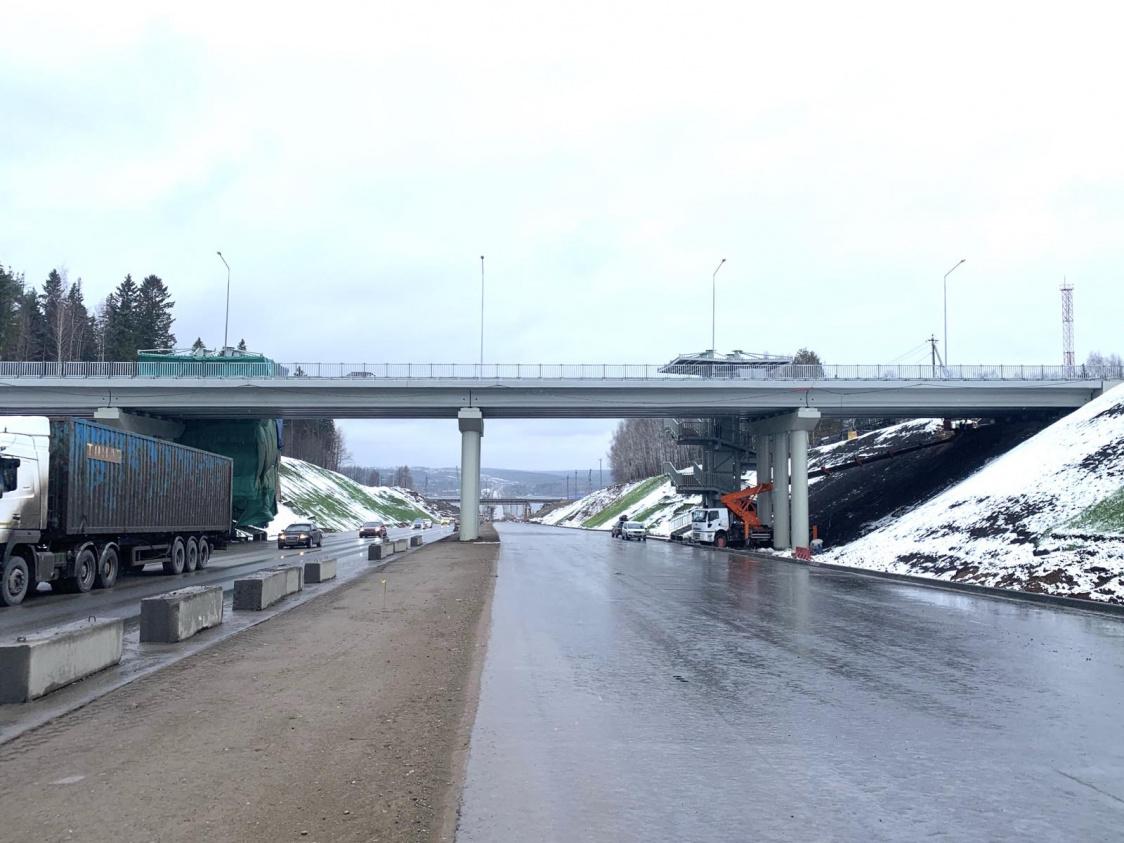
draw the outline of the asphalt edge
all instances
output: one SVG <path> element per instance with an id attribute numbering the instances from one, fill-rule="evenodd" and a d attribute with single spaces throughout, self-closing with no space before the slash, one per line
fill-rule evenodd
<path id="1" fill-rule="evenodd" d="M 492 622 L 492 610 L 499 569 L 500 542 L 498 531 L 492 526 L 488 526 L 494 537 L 484 541 L 483 536 L 475 542 L 495 545 L 495 551 L 491 568 L 492 586 L 489 590 L 474 631 L 475 643 L 474 663 L 465 688 L 465 704 L 454 731 L 457 744 L 451 760 L 452 774 L 449 784 L 447 795 L 442 806 L 438 832 L 440 841 L 455 841 L 462 814 L 464 792 L 471 749 L 471 740 L 480 701 L 483 673 L 489 647 Z M 434 544 L 449 540 L 457 541 L 455 531 L 451 536 L 440 540 Z"/>

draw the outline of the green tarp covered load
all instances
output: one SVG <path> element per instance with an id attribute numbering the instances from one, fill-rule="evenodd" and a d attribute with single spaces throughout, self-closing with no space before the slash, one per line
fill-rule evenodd
<path id="1" fill-rule="evenodd" d="M 276 515 L 279 486 L 278 470 L 281 444 L 281 422 L 275 419 L 181 419 L 185 431 L 176 441 L 233 459 L 233 518 L 237 526 L 265 528 Z M 241 377 L 272 376 L 280 371 L 278 364 L 260 354 L 234 349 L 218 352 L 205 349 L 163 351 L 142 351 L 138 353 L 138 377 Z"/>

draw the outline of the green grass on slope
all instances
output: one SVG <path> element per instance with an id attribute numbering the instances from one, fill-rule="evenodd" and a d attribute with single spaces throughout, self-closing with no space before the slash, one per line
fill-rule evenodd
<path id="1" fill-rule="evenodd" d="M 390 493 L 384 497 L 374 496 L 350 479 L 310 463 L 300 470 L 282 462 L 281 475 L 285 484 L 286 497 L 290 505 L 307 516 L 321 520 L 325 526 L 347 529 L 362 517 L 356 510 L 371 510 L 390 520 L 399 521 L 410 521 L 418 517 L 429 517 L 425 513 L 400 496 Z M 311 475 L 319 475 L 331 490 L 309 486 Z"/>
<path id="2" fill-rule="evenodd" d="M 586 519 L 581 525 L 586 528 L 594 528 L 602 526 L 626 511 L 649 494 L 666 480 L 662 476 L 656 476 L 643 481 L 628 493 L 609 506 Z"/>
<path id="3" fill-rule="evenodd" d="M 1117 492 L 1086 510 L 1070 523 L 1074 527 L 1114 533 L 1124 533 L 1124 487 Z"/>

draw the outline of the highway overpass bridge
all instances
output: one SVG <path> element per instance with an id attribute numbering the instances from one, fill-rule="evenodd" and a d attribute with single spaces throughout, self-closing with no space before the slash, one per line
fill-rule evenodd
<path id="1" fill-rule="evenodd" d="M 102 406 L 175 417 L 212 417 L 455 418 L 462 407 L 475 407 L 491 418 L 544 418 L 703 417 L 732 414 L 763 417 L 800 408 L 816 409 L 826 416 L 985 416 L 1075 409 L 1121 378 L 1121 372 L 1056 366 L 785 366 L 783 372 L 720 370 L 711 375 L 667 373 L 665 367 L 637 365 L 551 365 L 333 364 L 242 364 L 236 377 L 212 363 L 0 363 L 0 413 L 89 415 Z"/>
<path id="2" fill-rule="evenodd" d="M 1010 415 L 1051 414 L 1073 410 L 1123 380 L 1120 368 L 1007 365 L 940 366 L 802 365 L 749 369 L 718 364 L 679 371 L 666 365 L 550 365 L 368 364 L 181 362 L 147 363 L 0 363 L 0 414 L 94 415 L 122 426 L 147 424 L 144 415 L 174 419 L 196 417 L 456 418 L 462 437 L 461 500 L 480 500 L 480 443 L 486 418 L 737 417 L 751 422 L 759 482 L 772 482 L 775 490 L 759 499 L 759 511 L 773 527 L 775 548 L 808 548 L 807 452 L 810 432 L 822 415 L 846 417 L 1001 417 Z M 478 507 L 468 507 L 462 516 L 461 539 L 478 537 Z"/>

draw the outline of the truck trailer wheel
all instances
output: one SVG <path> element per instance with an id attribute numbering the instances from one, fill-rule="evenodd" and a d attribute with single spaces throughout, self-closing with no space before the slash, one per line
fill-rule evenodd
<path id="1" fill-rule="evenodd" d="M 2 574 L 0 578 L 0 604 L 7 606 L 19 605 L 24 600 L 30 589 L 30 577 L 29 570 L 26 560 L 21 556 L 12 555 L 3 565 Z"/>
<path id="2" fill-rule="evenodd" d="M 85 545 L 77 553 L 74 563 L 74 574 L 60 581 L 63 590 L 68 592 L 87 593 L 93 588 L 97 575 L 98 567 L 98 558 L 92 545 Z"/>
<path id="3" fill-rule="evenodd" d="M 185 565 L 185 548 L 184 543 L 181 537 L 177 536 L 173 541 L 169 549 L 169 558 L 163 562 L 163 569 L 165 574 L 174 575 L 178 575 L 183 573 Z"/>
<path id="4" fill-rule="evenodd" d="M 725 533 L 719 532 L 716 536 L 714 542 L 715 547 L 720 548 L 727 548 L 727 537 Z"/>
<path id="5" fill-rule="evenodd" d="M 97 588 L 106 589 L 113 588 L 118 578 L 120 569 L 118 549 L 115 545 L 110 544 L 104 547 L 101 551 L 98 561 L 95 583 Z"/>
<path id="6" fill-rule="evenodd" d="M 185 547 L 185 571 L 190 573 L 195 571 L 198 566 L 198 544 L 195 537 L 188 537 Z"/>
<path id="7" fill-rule="evenodd" d="M 209 541 L 204 537 L 200 537 L 198 541 L 198 568 L 203 569 L 207 568 L 211 555 L 211 547 Z"/>

